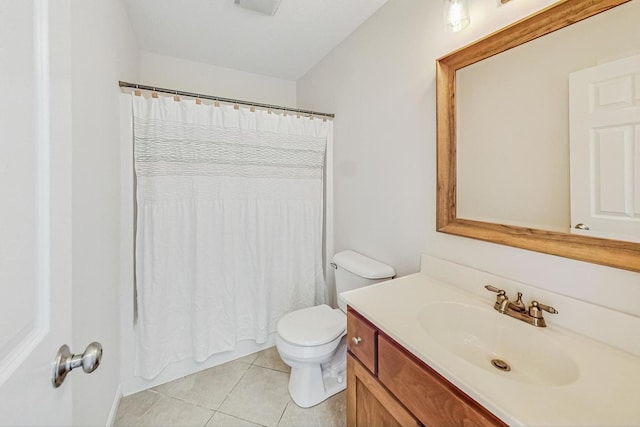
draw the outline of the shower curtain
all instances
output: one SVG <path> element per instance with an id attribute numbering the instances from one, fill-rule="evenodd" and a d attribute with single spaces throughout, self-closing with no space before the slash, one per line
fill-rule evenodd
<path id="1" fill-rule="evenodd" d="M 275 330 L 278 319 L 287 312 L 324 302 L 326 293 L 323 271 L 323 172 L 327 139 L 331 137 L 332 122 L 234 107 L 206 105 L 186 100 L 177 102 L 168 97 L 148 98 L 133 95 L 134 151 L 137 188 L 136 277 L 137 303 L 136 341 L 134 374 L 150 380 L 171 363 L 190 358 L 200 362 L 217 353 L 233 350 L 237 342 L 248 339 L 263 344 Z"/>

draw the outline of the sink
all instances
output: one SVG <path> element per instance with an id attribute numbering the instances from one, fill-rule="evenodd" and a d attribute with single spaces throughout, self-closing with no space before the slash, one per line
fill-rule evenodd
<path id="1" fill-rule="evenodd" d="M 485 308 L 468 304 L 452 302 L 438 302 L 423 307 L 418 314 L 420 326 L 436 343 L 454 355 L 490 372 L 512 380 L 530 384 L 562 386 L 575 382 L 579 375 L 578 365 L 548 334 L 546 328 L 537 328 L 499 313 L 490 307 Z"/>

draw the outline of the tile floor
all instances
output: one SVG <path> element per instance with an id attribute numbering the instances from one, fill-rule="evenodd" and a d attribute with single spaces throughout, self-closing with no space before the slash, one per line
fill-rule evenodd
<path id="1" fill-rule="evenodd" d="M 332 426 L 339 427 L 346 426 L 346 399 L 344 391 L 314 407 L 306 409 L 300 408 L 290 399 L 287 388 L 290 368 L 282 362 L 274 347 L 126 397 L 121 400 L 114 426 L 279 426 L 283 427 Z"/>

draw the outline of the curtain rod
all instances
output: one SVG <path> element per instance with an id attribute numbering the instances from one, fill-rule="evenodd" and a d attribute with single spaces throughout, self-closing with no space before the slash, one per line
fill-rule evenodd
<path id="1" fill-rule="evenodd" d="M 294 112 L 307 115 L 323 117 L 334 118 L 336 114 L 318 112 L 274 105 L 259 103 L 221 97 L 168 89 L 145 85 L 119 81 L 119 86 L 129 88 L 159 92 L 181 96 L 211 100 L 234 104 L 240 104 L 248 106 Z"/>

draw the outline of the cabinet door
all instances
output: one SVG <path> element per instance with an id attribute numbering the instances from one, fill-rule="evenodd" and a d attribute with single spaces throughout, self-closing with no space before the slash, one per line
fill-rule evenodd
<path id="1" fill-rule="evenodd" d="M 356 358 L 348 353 L 347 358 L 348 375 L 347 380 L 347 426 L 352 427 L 398 427 L 417 426 L 421 425 L 375 378 Z"/>

